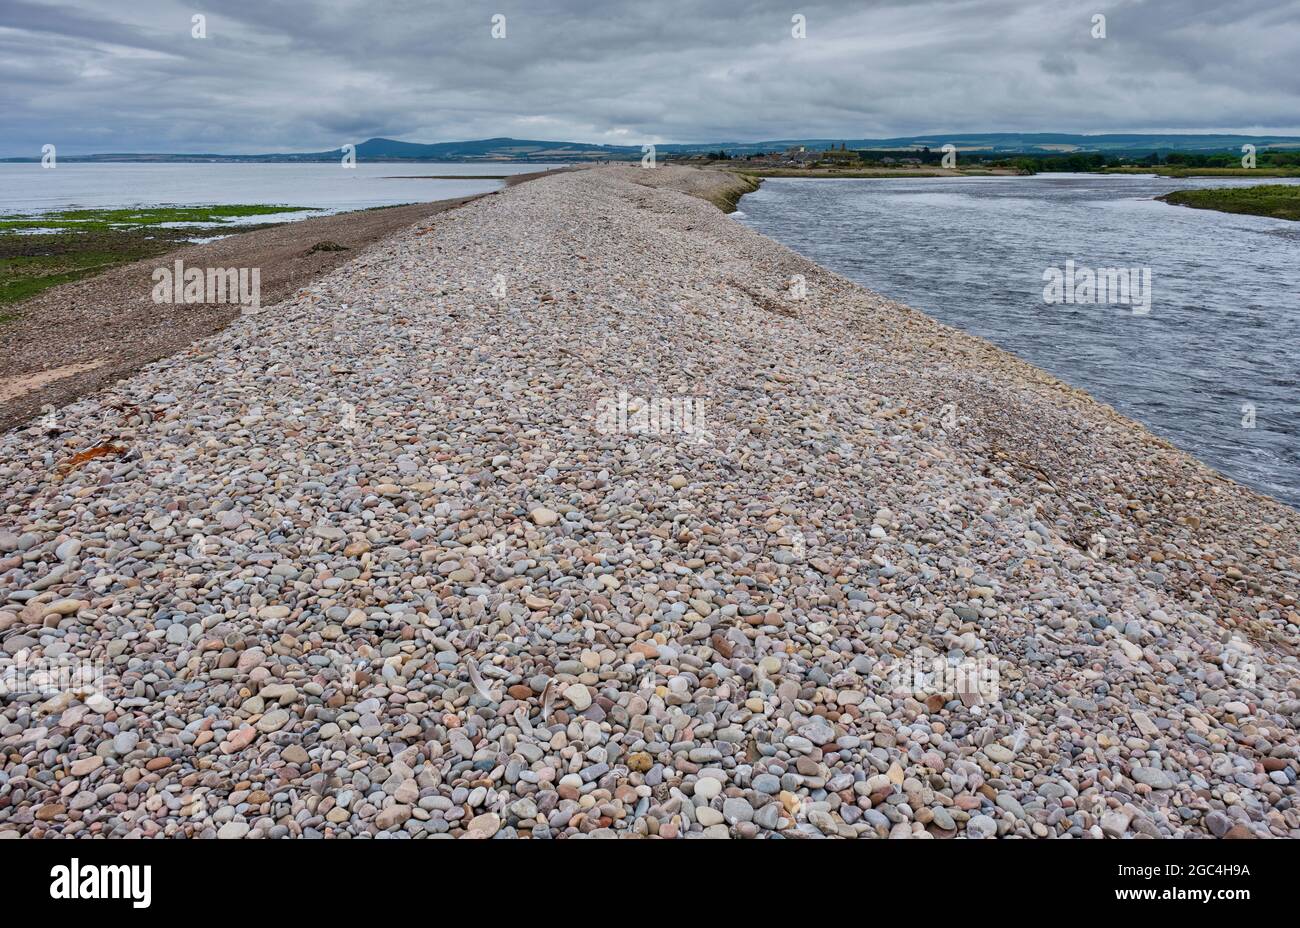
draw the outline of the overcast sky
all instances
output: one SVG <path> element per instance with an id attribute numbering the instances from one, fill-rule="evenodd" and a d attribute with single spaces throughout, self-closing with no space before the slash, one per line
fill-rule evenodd
<path id="1" fill-rule="evenodd" d="M 376 135 L 425 142 L 500 136 L 613 143 L 743 141 L 798 137 L 858 138 L 961 131 L 1235 131 L 1300 135 L 1300 0 L 853 0 L 849 2 L 690 0 L 213 0 L 205 3 L 168 0 L 0 0 L 0 156 L 35 154 L 49 141 L 63 154 L 122 151 L 253 152 L 323 150 Z M 505 39 L 492 38 L 492 15 L 505 15 Z M 206 38 L 192 37 L 194 14 L 206 15 Z M 1106 39 L 1092 38 L 1096 13 L 1106 15 Z M 806 39 L 792 37 L 794 14 L 806 17 Z"/>

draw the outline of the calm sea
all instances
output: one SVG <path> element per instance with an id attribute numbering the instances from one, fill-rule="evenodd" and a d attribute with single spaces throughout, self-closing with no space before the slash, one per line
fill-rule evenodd
<path id="1" fill-rule="evenodd" d="M 0 213 L 28 213 L 54 209 L 126 207 L 157 205 L 276 204 L 311 207 L 330 212 L 460 197 L 497 190 L 503 181 L 474 178 L 483 175 L 505 175 L 543 170 L 561 165 L 458 163 L 391 164 L 361 162 L 349 170 L 336 163 L 282 164 L 220 163 L 142 164 L 59 163 L 54 169 L 43 169 L 37 163 L 0 164 Z M 456 175 L 454 180 L 422 179 L 429 175 Z"/>

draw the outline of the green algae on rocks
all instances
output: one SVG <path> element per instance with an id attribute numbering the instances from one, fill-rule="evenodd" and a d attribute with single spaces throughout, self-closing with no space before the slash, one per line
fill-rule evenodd
<path id="1" fill-rule="evenodd" d="M 307 211 L 312 207 L 256 204 L 232 205 L 174 206 L 104 209 L 71 209 L 0 216 L 0 306 L 18 303 L 54 286 L 75 281 L 121 265 L 167 253 L 195 238 L 249 231 L 279 224 L 275 222 L 232 224 L 233 219 Z"/>

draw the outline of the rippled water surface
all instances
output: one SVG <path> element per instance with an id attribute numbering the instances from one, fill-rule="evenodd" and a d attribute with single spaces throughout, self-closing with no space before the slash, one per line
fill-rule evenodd
<path id="1" fill-rule="evenodd" d="M 742 222 L 871 289 L 912 305 L 949 324 L 980 335 L 1090 393 L 1237 480 L 1300 508 L 1300 223 L 1171 206 L 1151 199 L 1170 190 L 1209 186 L 1245 186 L 1253 182 L 1234 179 L 1173 180 L 1148 176 L 1042 175 L 1035 177 L 872 180 L 771 179 L 741 201 Z M 1150 267 L 1153 296 L 1148 315 L 1121 305 L 1050 305 L 1044 302 L 1044 271 L 1072 260 L 1082 267 Z M 1254 411 L 1254 428 L 1243 427 L 1249 405 Z M 1271 179 L 1252 183 L 1294 183 Z"/>

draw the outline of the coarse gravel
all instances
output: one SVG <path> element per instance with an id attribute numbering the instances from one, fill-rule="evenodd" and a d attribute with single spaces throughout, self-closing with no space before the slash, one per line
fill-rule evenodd
<path id="1" fill-rule="evenodd" d="M 0 659 L 0 836 L 701 838 L 1296 837 L 1298 513 L 1227 480 L 1103 405 L 1005 353 L 826 271 L 731 219 L 706 200 L 734 198 L 736 177 L 688 168 L 609 166 L 544 177 L 423 222 L 376 245 L 290 298 L 62 410 L 57 433 L 32 424 L 0 438 Z M 64 661 L 98 667 L 95 679 L 32 692 L 32 672 Z"/>

